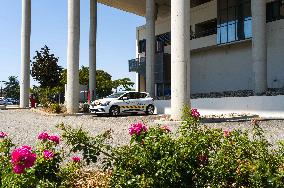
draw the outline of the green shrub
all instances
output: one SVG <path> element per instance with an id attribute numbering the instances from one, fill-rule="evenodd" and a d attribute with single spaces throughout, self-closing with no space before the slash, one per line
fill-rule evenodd
<path id="1" fill-rule="evenodd" d="M 102 153 L 105 154 L 105 161 L 110 169 L 112 170 L 111 187 L 213 187 L 284 187 L 284 143 L 279 143 L 276 147 L 272 147 L 265 138 L 262 130 L 256 121 L 253 122 L 253 131 L 250 135 L 247 131 L 224 131 L 221 129 L 212 129 L 199 124 L 199 114 L 196 109 L 184 108 L 184 122 L 176 133 L 170 132 L 169 128 L 165 126 L 159 126 L 148 128 L 142 123 L 132 124 L 129 130 L 131 137 L 130 145 L 116 148 L 112 148 L 106 144 L 108 136 L 91 137 L 86 132 L 69 128 L 65 132 L 64 138 L 68 140 L 68 144 L 72 146 L 75 151 L 83 151 L 85 159 L 89 162 L 97 162 L 97 156 Z"/>
<path id="2" fill-rule="evenodd" d="M 62 108 L 61 108 L 60 104 L 54 103 L 50 105 L 50 109 L 52 113 L 57 113 L 58 114 L 62 112 Z"/>

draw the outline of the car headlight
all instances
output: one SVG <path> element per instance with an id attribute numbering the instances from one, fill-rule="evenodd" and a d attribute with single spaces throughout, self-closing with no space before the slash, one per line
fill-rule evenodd
<path id="1" fill-rule="evenodd" d="M 107 101 L 109 102 L 102 103 L 99 105 L 104 106 L 108 106 L 109 105 L 111 101 Z"/>

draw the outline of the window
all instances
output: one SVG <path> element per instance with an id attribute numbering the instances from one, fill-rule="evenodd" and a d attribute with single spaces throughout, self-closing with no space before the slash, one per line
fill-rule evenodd
<path id="1" fill-rule="evenodd" d="M 208 2 L 213 1 L 211 0 L 191 0 L 191 8 L 195 7 Z"/>
<path id="2" fill-rule="evenodd" d="M 123 97 L 127 97 L 129 99 L 136 99 L 136 95 L 135 92 L 130 92 L 125 94 L 120 98 L 123 99 Z"/>
<path id="3" fill-rule="evenodd" d="M 156 36 L 156 53 L 160 53 L 164 52 L 164 47 L 170 45 L 171 43 L 171 33 L 169 32 L 167 33 L 166 33 Z"/>
<path id="4" fill-rule="evenodd" d="M 270 22 L 282 19 L 284 19 L 284 0 L 279 0 L 275 1 L 272 2 L 268 3 L 267 4 L 267 10 L 266 14 L 267 18 L 267 22 Z"/>
<path id="5" fill-rule="evenodd" d="M 158 99 L 169 99 L 171 95 L 171 84 L 169 83 L 164 83 L 166 84 L 161 83 L 160 84 L 156 84 L 156 90 Z"/>
<path id="6" fill-rule="evenodd" d="M 252 26 L 251 9 L 251 5 L 250 0 L 218 0 L 218 9 L 217 32 L 217 44 L 221 44 L 247 39 L 252 37 Z"/>
<path id="7" fill-rule="evenodd" d="M 197 24 L 196 23 L 195 30 L 195 38 L 199 38 L 204 37 L 218 33 L 217 32 L 217 19 L 213 19 L 211 20 Z"/>
<path id="8" fill-rule="evenodd" d="M 141 53 L 146 52 L 146 41 L 144 38 L 142 41 L 141 39 L 138 43 L 138 52 Z"/>
<path id="9" fill-rule="evenodd" d="M 147 96 L 147 94 L 145 93 L 139 93 L 139 98 L 141 99 L 142 98 L 146 98 Z"/>

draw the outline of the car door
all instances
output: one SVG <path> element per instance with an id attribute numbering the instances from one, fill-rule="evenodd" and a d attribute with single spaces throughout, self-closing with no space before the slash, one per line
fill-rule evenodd
<path id="1" fill-rule="evenodd" d="M 129 110 L 132 111 L 140 111 L 140 105 L 139 107 L 140 97 L 140 93 L 138 92 L 131 92 L 130 97 L 130 106 Z"/>
<path id="2" fill-rule="evenodd" d="M 118 106 L 120 107 L 120 111 L 122 112 L 126 112 L 130 110 L 131 100 L 130 102 L 131 97 L 130 93 L 125 93 L 124 95 L 119 98 L 119 101 Z"/>
<path id="3" fill-rule="evenodd" d="M 145 93 L 139 93 L 139 96 L 138 105 L 141 111 L 145 111 L 147 107 L 148 103 L 147 102 L 146 96 L 148 95 Z"/>

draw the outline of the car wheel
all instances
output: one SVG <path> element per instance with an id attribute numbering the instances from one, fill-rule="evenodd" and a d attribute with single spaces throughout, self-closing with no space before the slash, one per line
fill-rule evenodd
<path id="1" fill-rule="evenodd" d="M 120 114 L 120 110 L 118 106 L 112 106 L 109 111 L 109 114 L 112 116 L 118 116 Z"/>
<path id="2" fill-rule="evenodd" d="M 146 109 L 146 114 L 149 115 L 153 115 L 155 110 L 155 107 L 152 105 L 148 105 Z"/>

